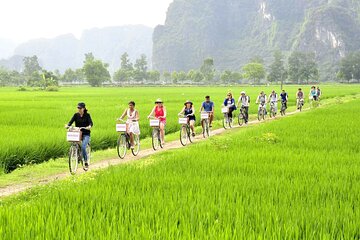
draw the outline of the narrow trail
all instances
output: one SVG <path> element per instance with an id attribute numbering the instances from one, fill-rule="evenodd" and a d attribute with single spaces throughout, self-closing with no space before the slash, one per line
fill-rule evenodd
<path id="1" fill-rule="evenodd" d="M 135 157 L 131 154 L 127 154 L 124 159 L 117 158 L 100 161 L 93 164 L 91 164 L 89 171 L 94 171 L 107 168 L 113 166 L 135 161 L 166 151 L 176 149 L 185 148 L 181 144 L 179 140 L 174 140 L 176 141 L 169 142 L 165 144 L 164 149 L 159 149 L 158 151 L 154 151 L 152 148 L 140 151 L 139 155 Z M 12 195 L 25 191 L 34 187 L 48 184 L 63 179 L 72 177 L 68 171 L 64 171 L 63 173 L 57 174 L 50 176 L 45 177 L 35 182 L 18 184 L 8 186 L 0 189 L 0 198 L 6 197 Z M 278 116 L 275 118 L 270 118 L 268 115 L 266 119 L 267 120 L 259 122 L 258 120 L 249 121 L 248 125 L 255 125 L 283 118 L 287 116 L 296 114 L 301 113 L 298 111 L 291 112 L 287 113 L 286 112 L 286 116 Z M 211 136 L 219 135 L 225 132 L 231 131 L 231 129 L 226 130 L 223 128 L 222 128 L 211 131 Z M 202 135 L 197 135 L 194 142 L 195 143 L 202 141 L 206 141 L 208 139 L 204 139 Z M 241 128 L 245 128 L 245 125 L 241 126 L 237 124 L 232 129 Z M 77 175 L 86 173 L 80 169 Z M 310 109 L 303 109 L 304 112 Z"/>

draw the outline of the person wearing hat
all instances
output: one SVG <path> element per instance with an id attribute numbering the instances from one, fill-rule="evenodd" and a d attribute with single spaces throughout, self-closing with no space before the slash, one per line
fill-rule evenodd
<path id="1" fill-rule="evenodd" d="M 289 108 L 287 106 L 288 99 L 288 95 L 284 89 L 283 89 L 281 94 L 280 95 L 282 103 L 284 103 L 285 109 Z"/>
<path id="2" fill-rule="evenodd" d="M 165 135 L 166 117 L 167 113 L 166 108 L 163 103 L 163 102 L 160 98 L 155 101 L 155 105 L 152 110 L 148 117 L 149 118 L 152 116 L 160 120 L 160 136 L 162 144 L 162 146 L 165 142 Z"/>
<path id="3" fill-rule="evenodd" d="M 273 90 L 270 95 L 269 98 L 269 103 L 273 104 L 275 111 L 275 116 L 277 113 L 278 107 L 278 103 L 279 99 L 278 98 L 278 94 L 274 91 L 276 90 Z"/>
<path id="4" fill-rule="evenodd" d="M 238 107 L 243 108 L 244 108 L 245 119 L 243 120 L 245 120 L 245 124 L 247 124 L 248 123 L 249 115 L 248 115 L 250 103 L 250 97 L 246 95 L 246 92 L 244 91 L 242 91 L 240 96 L 238 100 Z"/>
<path id="5" fill-rule="evenodd" d="M 82 128 L 81 130 L 82 134 L 82 144 L 81 149 L 85 166 L 85 170 L 87 170 L 89 166 L 88 162 L 88 158 L 86 150 L 86 146 L 89 144 L 90 140 L 90 135 L 93 124 L 91 117 L 86 108 L 86 107 L 85 103 L 81 102 L 82 103 L 78 103 L 77 107 L 78 111 L 79 112 L 75 113 L 70 121 L 65 127 L 68 128 L 75 122 L 75 126 L 79 128 Z"/>
<path id="6" fill-rule="evenodd" d="M 189 122 L 192 133 L 192 136 L 195 137 L 195 128 L 194 128 L 196 120 L 194 107 L 192 102 L 189 100 L 188 100 L 184 103 L 184 107 L 179 114 L 180 115 L 184 114 L 183 115 L 188 118 L 188 122 Z"/>
<path id="7" fill-rule="evenodd" d="M 212 123 L 214 118 L 214 101 L 213 103 L 210 99 L 210 96 L 206 96 L 205 99 L 205 100 L 202 104 L 202 106 L 200 110 L 200 112 L 204 111 L 208 113 L 209 115 L 209 125 L 210 129 L 212 127 Z M 202 124 L 203 126 L 203 122 L 202 120 Z"/>
<path id="8" fill-rule="evenodd" d="M 266 93 L 265 95 L 264 91 L 261 91 L 259 96 L 257 97 L 256 104 L 259 104 L 258 111 L 260 110 L 261 106 L 263 106 L 265 110 L 265 114 L 267 114 L 266 106 L 267 98 Z"/>
<path id="9" fill-rule="evenodd" d="M 301 100 L 303 106 L 304 104 L 303 105 L 304 101 L 304 94 L 302 90 L 302 88 L 299 88 L 296 94 L 297 103 L 296 104 L 298 111 L 299 109 L 299 103 Z"/>
<path id="10" fill-rule="evenodd" d="M 227 95 L 227 99 L 226 97 L 223 104 L 223 106 L 228 108 L 228 116 L 230 119 L 231 122 L 232 120 L 232 116 L 233 118 L 232 112 L 236 110 L 235 99 L 234 99 L 232 94 L 230 91 Z"/>

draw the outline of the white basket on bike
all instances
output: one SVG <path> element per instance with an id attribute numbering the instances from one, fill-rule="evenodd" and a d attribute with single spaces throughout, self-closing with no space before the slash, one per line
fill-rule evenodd
<path id="1" fill-rule="evenodd" d="M 228 113 L 229 111 L 227 107 L 224 107 L 221 109 L 222 113 Z"/>
<path id="2" fill-rule="evenodd" d="M 204 120 L 209 118 L 209 114 L 206 112 L 201 112 L 201 119 Z"/>
<path id="3" fill-rule="evenodd" d="M 119 132 L 126 132 L 126 124 L 116 124 L 116 131 Z"/>
<path id="4" fill-rule="evenodd" d="M 79 142 L 81 141 L 82 133 L 81 131 L 68 131 L 67 134 L 67 141 L 70 142 Z"/>
<path id="5" fill-rule="evenodd" d="M 186 118 L 179 118 L 178 123 L 184 125 L 186 125 L 188 123 L 188 119 Z"/>
<path id="6" fill-rule="evenodd" d="M 150 120 L 150 127 L 159 127 L 160 123 L 160 120 L 155 119 L 151 119 L 153 120 Z"/>

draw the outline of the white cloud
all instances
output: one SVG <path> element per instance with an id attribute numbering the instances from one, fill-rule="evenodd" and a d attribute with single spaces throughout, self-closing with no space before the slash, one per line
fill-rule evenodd
<path id="1" fill-rule="evenodd" d="M 142 24 L 153 27 L 159 24 L 163 24 L 165 19 L 167 9 L 172 0 L 74 0 L 0 0 L 0 37 L 13 39 L 17 41 L 24 41 L 32 38 L 45 37 L 49 38 L 60 34 L 71 33 L 78 35 L 85 29 L 96 27 L 116 26 L 130 24 Z"/>

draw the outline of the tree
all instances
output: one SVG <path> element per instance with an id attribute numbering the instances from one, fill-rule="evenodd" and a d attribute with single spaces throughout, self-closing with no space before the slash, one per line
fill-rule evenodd
<path id="1" fill-rule="evenodd" d="M 199 83 L 203 81 L 204 79 L 204 74 L 203 76 L 202 72 L 194 70 L 190 70 L 189 75 L 188 75 L 193 83 Z"/>
<path id="2" fill-rule="evenodd" d="M 182 71 L 178 72 L 178 77 L 177 75 L 178 81 L 179 82 L 181 83 L 187 80 L 187 76 L 186 72 Z"/>
<path id="3" fill-rule="evenodd" d="M 267 78 L 269 82 L 275 83 L 279 81 L 281 82 L 281 89 L 283 88 L 283 84 L 287 77 L 287 72 L 284 65 L 283 56 L 281 51 L 275 51 L 274 54 L 274 61 L 270 66 L 270 72 Z"/>
<path id="4" fill-rule="evenodd" d="M 119 83 L 127 81 L 128 83 L 133 79 L 134 75 L 134 70 L 133 65 L 130 60 L 128 55 L 126 51 L 121 57 L 121 65 L 119 70 L 114 73 L 114 78 L 113 76 L 114 81 L 119 82 Z"/>
<path id="5" fill-rule="evenodd" d="M 66 69 L 62 77 L 61 76 L 61 81 L 66 82 L 71 82 L 69 83 L 75 82 L 77 78 L 76 73 L 75 71 L 70 68 L 69 68 L 67 69 Z"/>
<path id="6" fill-rule="evenodd" d="M 167 71 L 163 72 L 163 78 L 166 83 L 170 82 L 171 80 L 171 73 Z"/>
<path id="7" fill-rule="evenodd" d="M 207 58 L 209 59 L 205 59 L 202 66 L 201 65 L 200 71 L 202 74 L 204 78 L 207 82 L 209 82 L 213 81 L 215 75 L 214 60 L 211 58 Z"/>
<path id="8" fill-rule="evenodd" d="M 340 69 L 337 75 L 338 79 L 345 80 L 349 82 L 354 79 L 356 79 L 360 84 L 360 52 L 355 52 L 350 54 L 341 60 L 340 65 Z"/>
<path id="9" fill-rule="evenodd" d="M 228 84 L 231 82 L 232 76 L 232 72 L 230 70 L 226 70 L 221 74 L 220 78 L 222 82 L 222 83 L 227 84 Z"/>
<path id="10" fill-rule="evenodd" d="M 260 84 L 260 80 L 265 78 L 266 74 L 265 68 L 263 64 L 254 62 L 250 63 L 249 63 L 242 68 L 242 69 L 244 73 L 244 78 L 246 78 L 253 81 L 254 84 Z"/>
<path id="11" fill-rule="evenodd" d="M 23 75 L 24 75 L 26 81 L 29 86 L 39 86 L 41 79 L 40 73 L 39 73 L 42 68 L 40 66 L 38 61 L 38 57 L 35 55 L 31 57 L 24 57 L 23 61 L 24 65 Z"/>
<path id="12" fill-rule="evenodd" d="M 173 84 L 177 84 L 178 82 L 178 73 L 175 71 L 174 70 L 171 74 L 171 79 Z"/>
<path id="13" fill-rule="evenodd" d="M 9 79 L 10 79 L 9 72 L 5 69 L 1 67 L 0 68 L 0 86 L 5 86 L 10 84 Z"/>
<path id="14" fill-rule="evenodd" d="M 288 74 L 289 80 L 293 81 L 295 83 L 300 84 L 304 82 L 304 81 L 308 84 L 310 80 L 318 80 L 319 76 L 319 73 L 317 65 L 315 59 L 315 54 L 311 53 L 293 52 L 289 58 L 288 63 Z"/>
<path id="15" fill-rule="evenodd" d="M 133 65 L 130 60 L 129 57 L 128 53 L 126 51 L 121 57 L 121 69 L 126 70 L 132 71 L 133 69 Z"/>
<path id="16" fill-rule="evenodd" d="M 58 86 L 58 79 L 56 75 L 53 72 L 49 71 L 43 70 L 41 75 L 42 79 L 40 82 L 40 86 L 45 90 L 47 87 L 54 86 Z"/>
<path id="17" fill-rule="evenodd" d="M 148 66 L 146 55 L 142 54 L 140 58 L 136 60 L 136 61 L 134 65 L 135 70 L 134 73 L 134 79 L 138 81 L 142 81 L 147 79 L 148 77 L 147 72 L 148 68 L 147 64 Z"/>
<path id="18" fill-rule="evenodd" d="M 149 80 L 153 82 L 153 84 L 157 84 L 155 83 L 159 82 L 160 78 L 160 72 L 156 70 L 151 70 L 153 71 L 149 71 L 148 76 Z"/>
<path id="19" fill-rule="evenodd" d="M 90 85 L 94 87 L 97 86 L 101 86 L 104 82 L 109 81 L 110 81 L 110 74 L 108 70 L 107 71 L 108 65 L 104 63 L 100 60 L 95 59 L 92 54 L 93 53 L 87 53 L 89 54 L 85 54 L 85 59 L 83 69 L 84 74 L 87 81 Z"/>

